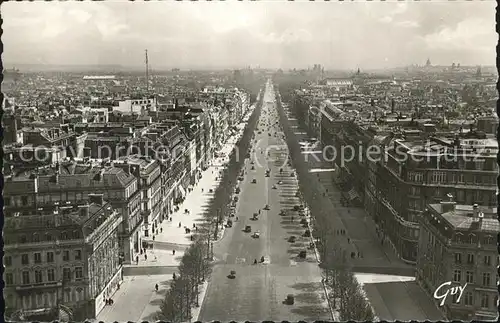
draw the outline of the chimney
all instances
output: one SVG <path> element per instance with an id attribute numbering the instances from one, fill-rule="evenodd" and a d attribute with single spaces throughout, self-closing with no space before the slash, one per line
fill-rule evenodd
<path id="1" fill-rule="evenodd" d="M 479 217 L 479 207 L 477 203 L 473 205 L 473 217 L 474 219 L 478 219 Z"/>
<path id="2" fill-rule="evenodd" d="M 456 202 L 453 199 L 453 195 L 450 193 L 448 193 L 447 196 L 448 200 L 446 201 L 441 201 L 442 212 L 445 213 L 455 211 Z"/>
<path id="3" fill-rule="evenodd" d="M 80 217 L 88 217 L 89 215 L 89 205 L 80 205 L 78 206 L 79 212 Z"/>
<path id="4" fill-rule="evenodd" d="M 90 204 L 91 203 L 97 204 L 99 205 L 103 205 L 104 203 L 103 194 L 88 194 Z"/>

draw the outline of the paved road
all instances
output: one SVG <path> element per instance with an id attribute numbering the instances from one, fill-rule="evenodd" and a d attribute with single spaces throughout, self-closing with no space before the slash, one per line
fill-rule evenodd
<path id="1" fill-rule="evenodd" d="M 308 257 L 301 261 L 297 256 L 300 250 L 305 250 L 309 242 L 308 238 L 301 237 L 305 230 L 299 223 L 299 217 L 296 213 L 292 222 L 292 213 L 286 216 L 279 216 L 280 209 L 289 209 L 298 202 L 294 196 L 298 186 L 295 178 L 290 176 L 291 170 L 285 167 L 283 174 L 279 174 L 280 165 L 285 162 L 280 152 L 275 149 L 269 150 L 269 158 L 265 158 L 267 147 L 283 144 L 277 137 L 268 135 L 267 124 L 273 125 L 278 119 L 275 103 L 265 103 L 259 122 L 259 130 L 266 130 L 259 134 L 256 130 L 253 146 L 254 151 L 244 167 L 244 179 L 239 185 L 241 190 L 236 215 L 240 218 L 231 228 L 226 230 L 224 238 L 214 246 L 216 261 L 203 304 L 198 319 L 202 321 L 218 320 L 222 321 L 303 320 L 327 320 L 331 318 L 321 283 L 321 273 L 313 253 L 308 249 Z M 260 238 L 252 238 L 250 233 L 243 232 L 246 225 L 251 225 L 253 231 L 260 231 Z M 263 208 L 266 203 L 271 207 L 269 211 L 262 210 L 258 220 L 251 220 L 253 213 Z M 286 305 L 282 302 L 289 293 L 295 296 L 295 305 Z M 268 85 L 263 102 L 273 101 L 274 97 Z M 286 241 L 291 234 L 297 236 L 297 241 L 293 244 Z M 227 277 L 231 270 L 236 270 L 236 278 L 231 280 Z M 262 255 L 266 262 L 253 265 L 255 259 L 259 260 Z M 265 177 L 265 169 L 271 169 L 271 177 Z M 250 159 L 255 162 L 253 171 Z M 251 183 L 254 177 L 258 183 Z M 280 185 L 276 184 L 280 180 L 284 182 Z"/>

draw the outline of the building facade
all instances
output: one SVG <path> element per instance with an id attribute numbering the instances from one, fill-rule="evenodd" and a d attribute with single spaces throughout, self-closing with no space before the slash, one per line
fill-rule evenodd
<path id="1" fill-rule="evenodd" d="M 465 286 L 461 299 L 456 295 L 450 295 L 442 307 L 448 319 L 469 321 L 473 320 L 486 321 L 495 320 L 498 314 L 497 309 L 497 302 L 498 298 L 497 283 L 498 278 L 497 271 L 498 262 L 497 241 L 496 236 L 500 229 L 498 221 L 496 208 L 481 207 L 476 204 L 472 205 L 461 205 L 456 203 L 450 193 L 449 199 L 438 204 L 430 204 L 420 218 L 419 253 L 417 263 L 417 280 L 431 297 L 438 287 L 445 282 L 452 282 L 441 290 L 443 295 L 448 287 Z M 442 300 L 434 300 L 439 304 Z"/>

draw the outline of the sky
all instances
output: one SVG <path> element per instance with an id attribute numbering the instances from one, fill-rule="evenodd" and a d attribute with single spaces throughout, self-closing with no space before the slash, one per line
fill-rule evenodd
<path id="1" fill-rule="evenodd" d="M 320 63 L 328 69 L 381 68 L 424 64 L 428 57 L 434 65 L 450 65 L 454 62 L 463 65 L 495 65 L 495 48 L 498 38 L 495 29 L 495 12 L 496 4 L 494 0 L 478 1 L 378 2 L 355 1 L 351 2 L 321 2 L 268 0 L 259 2 L 238 1 L 212 2 L 131 2 L 125 1 L 85 2 L 7 2 L 1 5 L 4 51 L 2 58 L 5 66 L 21 64 L 76 65 L 102 65 L 117 64 L 125 66 L 138 67 L 144 64 L 144 50 L 148 48 L 149 58 L 152 69 L 171 68 L 238 68 L 247 66 L 273 68 L 304 68 Z"/>

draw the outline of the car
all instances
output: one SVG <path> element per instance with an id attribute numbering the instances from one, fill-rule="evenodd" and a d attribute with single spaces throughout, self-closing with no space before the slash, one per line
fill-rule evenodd
<path id="1" fill-rule="evenodd" d="M 293 177 L 295 177 L 295 173 L 293 171 L 290 176 Z"/>
<path id="2" fill-rule="evenodd" d="M 236 194 L 239 194 L 241 190 L 240 191 L 240 187 L 237 187 L 235 191 Z"/>
<path id="3" fill-rule="evenodd" d="M 303 258 L 303 259 L 307 257 L 307 251 L 305 250 L 303 250 L 299 252 L 298 256 L 299 258 Z"/>
<path id="4" fill-rule="evenodd" d="M 251 232 L 251 226 L 250 225 L 246 225 L 244 231 L 247 232 Z"/>
<path id="5" fill-rule="evenodd" d="M 297 242 L 296 241 L 296 237 L 294 236 L 290 236 L 288 240 L 288 242 L 293 243 Z"/>
<path id="6" fill-rule="evenodd" d="M 252 165 L 251 170 L 255 170 L 255 166 Z"/>
<path id="7" fill-rule="evenodd" d="M 260 237 L 260 233 L 261 232 L 257 231 L 253 233 L 252 236 L 254 238 L 259 238 Z"/>
<path id="8" fill-rule="evenodd" d="M 285 303 L 289 305 L 293 305 L 294 303 L 294 295 L 290 294 L 288 294 L 285 300 Z"/>
<path id="9" fill-rule="evenodd" d="M 276 185 L 274 185 L 273 184 L 272 189 L 277 189 Z"/>
<path id="10" fill-rule="evenodd" d="M 252 160 L 250 164 L 253 165 L 256 163 Z"/>
<path id="11" fill-rule="evenodd" d="M 243 181 L 244 179 L 244 177 L 243 176 L 239 176 L 238 179 L 239 181 Z"/>
<path id="12" fill-rule="evenodd" d="M 270 207 L 267 203 L 264 208 L 264 210 L 270 210 Z"/>
<path id="13" fill-rule="evenodd" d="M 257 183 L 257 180 L 254 178 L 252 181 L 252 183 Z"/>
<path id="14" fill-rule="evenodd" d="M 229 279 L 234 279 L 236 274 L 236 271 L 235 270 L 231 270 L 229 275 L 228 276 Z"/>
<path id="15" fill-rule="evenodd" d="M 282 180 L 278 181 L 278 185 L 282 185 L 284 183 L 281 181 Z"/>
<path id="16" fill-rule="evenodd" d="M 304 232 L 303 236 L 306 237 L 310 237 L 311 235 L 310 230 L 308 229 Z"/>

